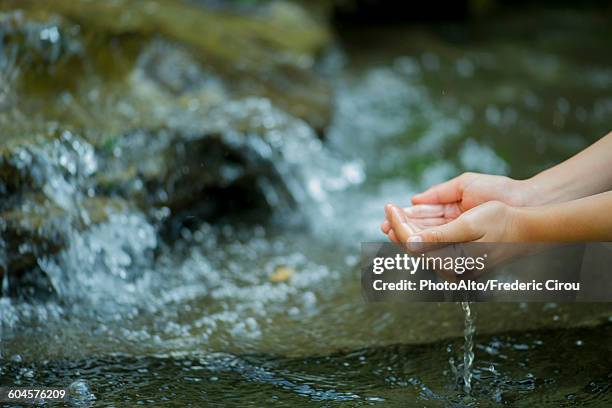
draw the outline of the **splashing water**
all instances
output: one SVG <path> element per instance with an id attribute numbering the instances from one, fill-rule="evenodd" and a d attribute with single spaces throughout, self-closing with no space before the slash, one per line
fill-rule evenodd
<path id="1" fill-rule="evenodd" d="M 588 339 L 602 338 L 602 330 L 565 332 L 561 343 L 549 348 L 558 334 L 533 332 L 512 336 L 483 337 L 477 346 L 483 359 L 474 365 L 474 321 L 470 303 L 460 303 L 464 316 L 462 359 L 452 363 L 453 379 L 464 391 L 447 393 L 447 379 L 439 375 L 447 366 L 447 355 L 440 353 L 441 341 L 451 338 L 452 350 L 462 346 L 456 305 L 423 306 L 419 304 L 371 308 L 361 304 L 355 241 L 380 239 L 378 228 L 385 202 L 405 203 L 414 192 L 467 170 L 515 175 L 527 174 L 543 156 L 524 149 L 537 134 L 538 145 L 550 161 L 567 156 L 581 139 L 569 138 L 567 129 L 548 129 L 550 120 L 542 120 L 542 112 L 554 113 L 557 92 L 533 94 L 531 90 L 560 86 L 547 76 L 540 80 L 533 76 L 531 59 L 543 53 L 538 49 L 524 55 L 494 44 L 484 49 L 492 62 L 510 60 L 516 63 L 492 65 L 480 54 L 461 50 L 462 60 L 441 54 L 433 70 L 430 53 L 420 58 L 418 52 L 362 69 L 342 71 L 334 78 L 335 104 L 332 124 L 323 143 L 307 123 L 288 114 L 263 97 L 229 100 L 205 113 L 160 97 L 155 103 L 159 123 L 183 136 L 158 131 L 151 124 L 112 143 L 112 152 L 99 151 L 85 134 L 65 132 L 55 145 L 34 144 L 16 156 L 12 169 L 24 162 L 32 183 L 52 204 L 71 216 L 61 219 L 66 243 L 60 252 L 38 258 L 36 267 L 47 276 L 55 294 L 46 301 L 29 302 L 0 297 L 0 382 L 51 383 L 70 378 L 75 401 L 85 406 L 94 400 L 122 405 L 167 403 L 168 389 L 177 390 L 173 403 L 186 405 L 198 397 L 202 405 L 233 397 L 235 403 L 315 405 L 322 401 L 384 401 L 392 405 L 413 401 L 467 405 L 466 400 L 514 404 L 516 398 L 559 405 L 566 403 L 566 390 L 572 389 L 574 399 L 608 401 L 608 365 L 597 355 L 606 345 Z M 244 226 L 204 224 L 180 230 L 176 239 L 166 243 L 158 230 L 157 212 L 148 215 L 137 206 L 111 208 L 102 219 L 89 223 L 82 207 L 100 193 L 95 187 L 102 175 L 126 172 L 133 161 L 144 175 L 157 163 L 153 159 L 176 140 L 187 146 L 203 134 L 222 135 L 224 145 L 255 162 L 267 162 L 286 188 L 278 188 L 270 175 L 257 180 L 268 204 L 281 213 L 285 189 L 297 204 L 308 228 L 284 228 L 279 232 L 273 222 Z M 481 333 L 514 329 L 514 333 L 562 324 L 558 317 L 572 313 L 592 319 L 590 308 L 521 308 L 510 304 L 478 314 Z M 582 82 L 580 94 L 600 98 L 592 113 L 590 98 L 562 117 L 564 121 L 588 119 L 579 129 L 585 134 L 597 134 L 609 115 L 609 87 L 585 91 Z M 573 90 L 574 78 L 587 78 L 591 68 L 577 64 L 561 89 Z M 486 75 L 457 76 L 454 69 L 467 61 Z M 135 74 L 130 80 L 138 96 L 154 87 Z M 590 369 L 577 384 L 563 382 L 576 374 L 569 361 Z M 227 164 L 219 174 L 229 183 L 240 176 L 240 168 Z M 520 67 L 529 67 L 524 85 L 511 81 Z M 270 279 L 280 266 L 292 272 L 285 281 Z M 141 182 L 120 184 L 131 194 L 143 187 Z M 5 296 L 14 289 L 5 273 L 1 288 Z M 508 130 L 523 138 L 506 145 Z M 507 312 L 513 316 L 497 326 L 498 314 Z M 612 86 L 607 67 L 599 75 Z M 561 352 L 564 364 L 549 368 Z M 410 314 L 411 326 L 397 324 Z M 439 80 L 452 77 L 456 88 Z M 530 107 L 533 98 L 543 110 Z M 473 391 L 472 376 L 479 383 Z"/>
<path id="2" fill-rule="evenodd" d="M 462 375 L 464 387 L 464 391 L 468 394 L 471 392 L 472 386 L 472 368 L 474 360 L 474 340 L 475 326 L 469 302 L 461 302 L 461 306 L 464 314 L 464 342 L 463 365 Z"/>
<path id="3" fill-rule="evenodd" d="M 79 379 L 71 383 L 68 387 L 68 400 L 71 405 L 79 407 L 86 407 L 91 406 L 96 399 L 95 395 L 92 393 L 90 385 L 85 380 Z"/>

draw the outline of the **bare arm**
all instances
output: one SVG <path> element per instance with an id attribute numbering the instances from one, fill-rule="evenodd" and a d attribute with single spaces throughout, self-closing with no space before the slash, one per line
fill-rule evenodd
<path id="1" fill-rule="evenodd" d="M 516 217 L 518 224 L 518 228 L 523 241 L 554 242 L 577 241 L 612 241 L 612 191 L 566 202 L 537 207 L 518 208 Z"/>
<path id="2" fill-rule="evenodd" d="M 486 239 L 492 241 L 523 241 L 612 240 L 612 193 L 603 193 L 612 190 L 612 132 L 589 147 L 564 162 L 529 179 L 518 181 L 505 177 L 471 173 L 466 173 L 456 178 L 433 187 L 413 198 L 414 206 L 405 210 L 397 209 L 410 227 L 418 226 L 421 232 L 401 231 L 407 234 L 399 234 L 388 210 L 380 229 L 393 241 L 400 242 L 409 236 L 426 242 L 442 237 L 452 242 Z M 513 220 L 505 226 L 520 226 L 519 231 L 529 231 L 524 236 L 518 237 L 514 228 L 500 229 L 491 227 L 501 225 L 500 220 Z M 439 235 L 430 236 L 429 231 Z"/>
<path id="3" fill-rule="evenodd" d="M 567 202 L 534 207 L 511 207 L 504 203 L 493 201 L 475 207 L 450 222 L 440 225 L 422 229 L 412 225 L 396 206 L 390 208 L 390 223 L 397 241 L 404 243 L 438 243 L 478 241 L 483 242 L 559 242 L 582 241 L 612 241 L 612 191 Z"/>
<path id="4" fill-rule="evenodd" d="M 607 191 L 612 189 L 612 131 L 592 145 L 562 163 L 544 171 L 525 181 L 532 192 L 533 196 L 528 205 L 538 205 L 568 201 Z"/>

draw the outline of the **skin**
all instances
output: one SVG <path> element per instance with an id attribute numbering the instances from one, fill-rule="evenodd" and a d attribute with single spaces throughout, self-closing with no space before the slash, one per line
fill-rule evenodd
<path id="1" fill-rule="evenodd" d="M 449 181 L 435 186 L 417 195 L 412 198 L 414 206 L 402 209 L 409 221 L 422 229 L 447 223 L 457 218 L 467 211 L 481 204 L 491 201 L 498 201 L 517 206 L 528 205 L 531 186 L 525 181 L 514 180 L 508 177 L 473 173 L 465 173 Z M 381 229 L 393 242 L 398 242 L 395 232 L 391 227 L 389 213 L 386 209 L 386 218 L 381 225 Z"/>
<path id="2" fill-rule="evenodd" d="M 410 243 L 445 242 L 533 242 L 612 241 L 612 192 L 607 191 L 612 189 L 612 132 L 597 142 L 566 161 L 527 180 L 514 180 L 506 177 L 472 173 L 467 173 L 431 188 L 413 197 L 413 206 L 405 209 L 390 204 L 385 207 L 386 218 L 380 228 L 393 242 Z"/>

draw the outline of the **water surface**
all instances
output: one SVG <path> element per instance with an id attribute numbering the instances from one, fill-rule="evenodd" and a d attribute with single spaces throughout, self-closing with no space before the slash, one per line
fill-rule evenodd
<path id="1" fill-rule="evenodd" d="M 361 298 L 358 266 L 359 242 L 381 238 L 378 229 L 385 202 L 407 204 L 412 194 L 427 186 L 469 170 L 525 177 L 571 155 L 608 131 L 612 108 L 612 55 L 609 51 L 610 27 L 596 15 L 559 11 L 509 17 L 474 28 L 459 25 L 342 31 L 343 45 L 327 57 L 319 69 L 332 80 L 336 97 L 332 124 L 325 142 L 279 139 L 291 169 L 285 175 L 300 199 L 297 220 L 283 218 L 262 222 L 258 216 L 228 218 L 177 230 L 168 240 L 160 237 L 149 219 L 137 212 L 117 215 L 84 233 L 74 231 L 68 250 L 38 263 L 49 278 L 50 294 L 37 300 L 1 299 L 1 384 L 63 386 L 80 379 L 88 383 L 97 406 L 167 405 L 312 406 L 354 406 L 387 404 L 392 406 L 609 405 L 612 363 L 610 309 L 607 304 L 473 304 L 477 323 L 470 395 L 466 395 L 463 378 L 448 362 L 463 360 L 464 315 L 457 304 L 399 304 L 365 305 Z M 285 120 L 260 99 L 249 102 L 272 122 Z M 313 133 L 304 122 L 293 128 Z M 274 278 L 282 268 L 287 278 Z"/>

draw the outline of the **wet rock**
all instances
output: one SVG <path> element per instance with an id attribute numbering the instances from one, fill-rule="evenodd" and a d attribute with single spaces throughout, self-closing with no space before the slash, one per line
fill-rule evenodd
<path id="1" fill-rule="evenodd" d="M 64 246 L 71 229 L 81 230 L 91 223 L 101 222 L 106 216 L 107 205 L 109 200 L 105 198 L 95 198 L 87 194 L 87 180 L 95 172 L 97 164 L 92 146 L 68 131 L 52 134 L 10 139 L 0 149 L 0 195 L 2 199 L 0 206 L 0 240 L 4 249 L 0 255 L 0 267 L 3 275 L 5 271 L 19 273 L 35 267 L 38 257 L 56 252 Z"/>
<path id="2" fill-rule="evenodd" d="M 0 257 L 2 269 L 16 274 L 34 268 L 39 258 L 56 253 L 66 246 L 73 232 L 79 232 L 106 220 L 109 212 L 123 212 L 131 206 L 155 218 L 156 209 L 166 210 L 180 224 L 185 216 L 199 220 L 240 210 L 270 210 L 291 207 L 293 198 L 275 164 L 274 148 L 259 134 L 228 128 L 221 132 L 221 124 L 207 128 L 192 123 L 193 128 L 149 130 L 136 130 L 117 139 L 113 145 L 95 148 L 80 137 L 66 131 L 31 140 L 15 141 L 4 147 L 0 153 L 0 192 L 3 198 L 0 208 L 0 226 L 4 248 Z"/>
<path id="3" fill-rule="evenodd" d="M 292 196 L 287 190 L 284 179 L 277 171 L 272 160 L 249 144 L 259 136 L 249 136 L 237 133 L 233 135 L 200 129 L 201 133 L 193 135 L 165 129 L 157 131 L 135 131 L 119 139 L 108 156 L 103 161 L 103 167 L 98 176 L 98 190 L 105 194 L 119 194 L 134 200 L 142 209 L 168 207 L 175 218 L 182 214 L 210 220 L 213 216 L 248 209 L 271 209 L 280 210 L 281 205 L 286 208 L 292 206 Z M 267 198 L 272 193 L 278 198 L 274 201 Z"/>
<path id="4" fill-rule="evenodd" d="M 11 139 L 0 151 L 0 191 L 4 199 L 0 205 L 6 269 L 14 275 L 35 268 L 40 258 L 57 253 L 68 245 L 73 233 L 80 233 L 106 220 L 108 213 L 135 210 L 148 215 L 156 226 L 170 216 L 168 226 L 179 226 L 234 213 L 281 214 L 291 212 L 296 203 L 304 199 L 305 193 L 299 171 L 316 160 L 325 161 L 319 141 L 314 132 L 306 123 L 276 108 L 267 99 L 250 98 L 228 102 L 210 109 L 205 115 L 178 107 L 168 111 L 162 122 L 166 126 L 138 129 L 105 139 L 88 138 L 66 130 L 53 129 L 44 135 Z"/>
<path id="5" fill-rule="evenodd" d="M 0 211 L 2 270 L 17 274 L 35 268 L 41 258 L 60 252 L 72 237 L 106 220 L 110 212 L 136 211 L 159 223 L 159 213 L 182 225 L 186 219 L 209 219 L 239 210 L 263 210 L 266 214 L 289 211 L 302 192 L 291 174 L 296 164 L 317 151 L 315 129 L 322 131 L 329 121 L 331 95 L 327 83 L 313 72 L 313 64 L 331 39 L 327 28 L 296 4 L 272 2 L 240 10 L 228 7 L 209 9 L 184 2 L 150 1 L 54 1 L 6 1 L 0 4 L 0 125 L 4 136 L 0 152 Z"/>
<path id="6" fill-rule="evenodd" d="M 199 65 L 202 70 L 221 78 L 232 97 L 259 95 L 271 99 L 277 106 L 305 120 L 321 132 L 330 120 L 331 94 L 329 85 L 312 71 L 317 57 L 329 44 L 331 36 L 327 27 L 294 3 L 270 2 L 248 12 L 232 10 L 212 10 L 185 2 L 97 1 L 60 1 L 52 3 L 34 0 L 22 2 L 5 1 L 0 7 L 15 16 L 14 8 L 23 9 L 5 38 L 23 55 L 13 62 L 20 69 L 10 71 L 17 88 L 22 88 L 35 95 L 57 98 L 57 102 L 51 106 L 40 106 L 27 98 L 21 103 L 25 109 L 39 108 L 54 117 L 82 124 L 81 114 L 90 115 L 89 105 L 116 104 L 112 97 L 122 93 L 122 81 L 128 79 L 149 43 L 162 40 L 172 44 L 170 51 L 162 49 L 150 58 L 152 62 L 173 58 L 172 49 L 179 48 L 197 63 L 177 74 L 166 71 L 166 77 L 174 76 L 173 80 L 164 82 L 176 92 L 184 90 L 176 81 L 181 75 L 187 83 L 195 80 L 193 67 Z M 31 62 L 41 42 L 53 57 L 38 63 Z M 80 107 L 62 110 L 60 106 L 76 104 Z M 14 36 L 25 38 L 15 42 Z M 150 67 L 155 72 L 157 64 Z"/>
<path id="7" fill-rule="evenodd" d="M 41 194 L 34 195 L 23 197 L 20 205 L 0 213 L 0 222 L 1 240 L 4 251 L 0 255 L 0 275 L 6 271 L 14 275 L 34 268 L 37 264 L 37 260 L 41 257 L 51 255 L 61 250 L 68 242 L 72 233 L 84 230 L 105 221 L 112 212 L 124 212 L 129 206 L 122 199 L 96 198 L 87 198 L 78 203 L 79 211 L 74 213 L 62 208 Z"/>
<path id="8" fill-rule="evenodd" d="M 15 200 L 24 193 L 41 191 L 59 206 L 67 209 L 85 180 L 96 171 L 97 165 L 93 146 L 69 131 L 62 131 L 48 134 L 44 136 L 38 135 L 9 140 L 0 149 L 0 196 L 6 199 L 0 208 L 13 205 Z"/>
<path id="9" fill-rule="evenodd" d="M 66 73 L 67 67 L 78 54 L 82 53 L 82 45 L 78 37 L 78 27 L 66 25 L 63 19 L 58 16 L 47 16 L 42 19 L 31 19 L 20 10 L 15 10 L 0 14 L 0 41 L 3 45 L 0 49 L 0 111 L 14 108 L 18 101 L 19 79 L 23 79 L 25 87 L 31 86 L 35 76 L 40 80 L 48 80 L 51 75 L 55 75 L 66 85 L 72 84 L 70 77 L 59 73 Z M 24 74 L 28 72 L 34 74 L 25 80 Z M 3 127 L 10 124 L 3 122 Z"/>

